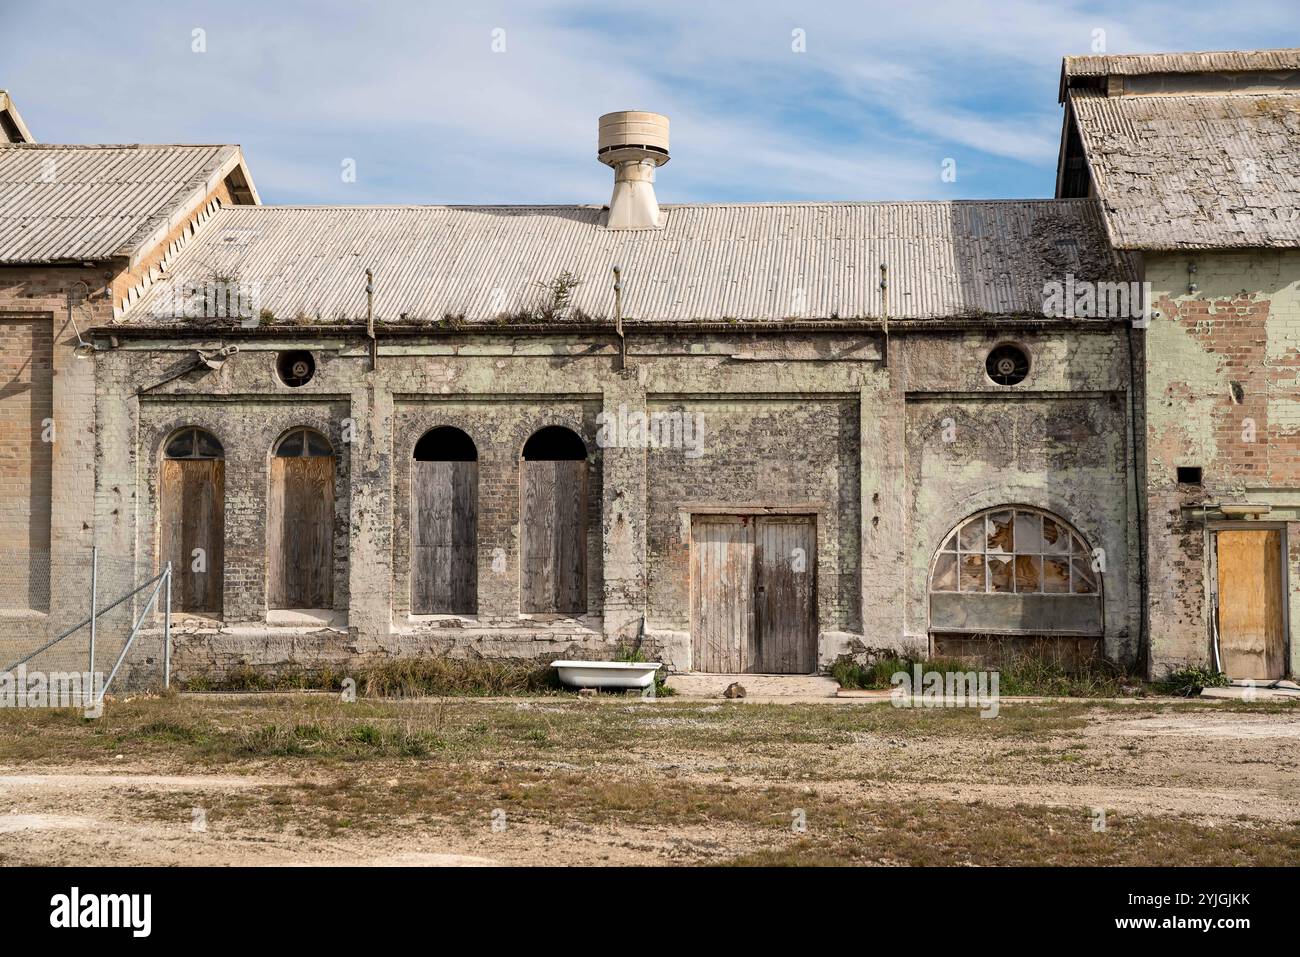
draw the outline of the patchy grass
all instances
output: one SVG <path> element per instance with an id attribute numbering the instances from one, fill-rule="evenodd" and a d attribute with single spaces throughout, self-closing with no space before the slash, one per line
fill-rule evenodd
<path id="1" fill-rule="evenodd" d="M 166 834 L 189 827 L 192 808 L 202 807 L 219 849 L 299 842 L 304 854 L 323 853 L 319 838 L 362 842 L 351 849 L 434 840 L 469 841 L 468 850 L 493 856 L 510 842 L 521 861 L 558 863 L 587 852 L 598 863 L 608 847 L 673 849 L 628 851 L 619 862 L 685 861 L 748 864 L 1142 864 L 1288 864 L 1300 853 L 1300 812 L 1255 810 L 1256 793 L 1277 805 L 1292 738 L 1248 735 L 1207 748 L 1205 739 L 1170 735 L 1170 722 L 1208 721 L 1216 735 L 1233 715 L 1300 720 L 1300 706 L 1288 703 L 1052 702 L 1004 705 L 996 720 L 981 719 L 975 709 L 897 709 L 884 704 L 769 704 L 548 697 L 490 702 L 461 697 L 412 700 L 270 693 L 110 700 L 102 719 L 89 721 L 73 710 L 0 710 L 0 755 L 23 773 L 68 772 L 238 777 L 242 787 L 116 787 L 103 791 L 109 815 L 130 828 L 151 820 Z M 1094 832 L 1090 808 L 1100 789 L 1130 802 L 1107 811 L 1106 830 Z M 1212 805 L 1191 797 L 1167 810 L 1189 787 L 1214 791 Z M 490 826 L 497 810 L 507 815 L 511 830 L 498 839 Z M 59 813 L 86 814 L 57 791 Z M 1145 736 L 1141 726 L 1150 717 L 1166 732 Z"/>
<path id="2" fill-rule="evenodd" d="M 1163 694 L 1185 697 L 1193 697 L 1199 695 L 1204 688 L 1224 687 L 1230 684 L 1228 677 L 1221 672 L 1199 667 L 1190 667 L 1171 671 L 1153 685 Z"/>
<path id="3" fill-rule="evenodd" d="M 999 694 L 1009 696 L 1038 696 L 1087 698 L 1141 696 L 1146 690 L 1144 682 L 1113 663 L 1100 658 L 1074 664 L 1047 654 L 1007 653 L 999 662 L 987 665 L 957 658 L 918 658 L 903 656 L 883 656 L 863 665 L 848 659 L 841 659 L 832 666 L 831 674 L 842 687 L 853 689 L 884 690 L 892 688 L 891 677 L 898 672 L 910 673 L 918 663 L 923 670 L 943 673 L 993 669 L 999 676 Z"/>
<path id="4" fill-rule="evenodd" d="M 1174 866 L 1290 866 L 1300 851 L 1300 826 L 1291 823 L 1262 838 L 1258 829 L 1235 824 L 1210 827 L 1173 818 L 1107 814 L 1104 830 L 1095 831 L 1090 810 L 1024 806 L 1000 807 L 940 802 L 869 803 L 841 809 L 833 819 L 822 824 L 814 811 L 808 814 L 807 833 L 789 844 L 736 856 L 730 863 L 751 866 L 834 866 L 872 864 L 927 866 L 986 866 L 1146 866 L 1155 861 Z"/>

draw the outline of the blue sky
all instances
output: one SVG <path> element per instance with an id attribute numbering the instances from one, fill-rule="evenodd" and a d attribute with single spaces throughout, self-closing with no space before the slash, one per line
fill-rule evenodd
<path id="1" fill-rule="evenodd" d="M 1061 114 L 1056 98 L 1061 56 L 1092 51 L 1098 41 L 1111 53 L 1294 46 L 1300 43 L 1300 4 L 1286 0 L 1233 3 L 1230 10 L 1211 0 L 1168 2 L 809 2 L 666 0 L 620 5 L 607 2 L 244 2 L 77 3 L 54 0 L 0 0 L 0 35 L 12 38 L 0 63 L 0 88 L 9 88 L 34 134 L 42 142 L 237 142 L 243 146 L 264 203 L 599 203 L 608 200 L 612 175 L 595 160 L 596 118 L 613 109 L 646 109 L 668 114 L 672 122 L 672 162 L 658 173 L 660 202 L 1036 197 L 1052 195 Z M 956 181 L 940 178 L 947 158 L 956 161 Z M 344 182 L 344 161 L 355 160 L 356 182 Z M 196 29 L 207 49 L 194 52 Z"/>

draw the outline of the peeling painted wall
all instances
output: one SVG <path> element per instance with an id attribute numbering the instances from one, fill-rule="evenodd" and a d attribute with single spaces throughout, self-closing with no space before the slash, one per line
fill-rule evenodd
<path id="1" fill-rule="evenodd" d="M 1272 510 L 1262 521 L 1278 522 L 1286 529 L 1292 555 L 1289 600 L 1292 623 L 1300 620 L 1300 581 L 1295 573 L 1297 539 L 1300 528 L 1300 251 L 1148 255 L 1145 271 L 1160 313 L 1146 333 L 1148 398 L 1146 405 L 1151 667 L 1154 674 L 1189 664 L 1207 664 L 1211 659 L 1210 531 L 1223 516 L 1200 505 L 1245 501 L 1271 504 Z M 1178 466 L 1203 468 L 1203 486 L 1179 485 L 1175 477 Z M 1290 672 L 1300 671 L 1300 641 L 1290 640 Z"/>

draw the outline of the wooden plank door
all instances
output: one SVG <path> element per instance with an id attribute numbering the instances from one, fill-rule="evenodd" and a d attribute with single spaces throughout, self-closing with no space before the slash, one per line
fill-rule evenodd
<path id="1" fill-rule="evenodd" d="M 521 609 L 524 613 L 583 614 L 586 610 L 586 550 L 587 462 L 583 460 L 526 460 L 521 463 Z"/>
<path id="2" fill-rule="evenodd" d="M 815 577 L 816 533 L 813 518 L 806 516 L 763 516 L 756 519 L 755 625 L 754 652 L 748 671 L 777 674 L 809 674 L 816 670 L 816 598 Z"/>
<path id="3" fill-rule="evenodd" d="M 753 520 L 748 516 L 694 516 L 692 523 L 691 570 L 693 670 L 716 673 L 738 673 L 750 670 L 755 648 L 754 602 L 755 532 Z"/>
<path id="4" fill-rule="evenodd" d="M 223 606 L 224 530 L 224 461 L 212 459 L 166 459 L 162 461 L 161 504 L 160 566 L 170 562 L 173 570 L 172 593 L 173 609 L 184 612 L 204 612 L 220 614 Z"/>
<path id="5" fill-rule="evenodd" d="M 326 456 L 302 457 L 277 457 L 272 459 L 268 530 L 268 607 L 279 609 L 329 609 L 333 601 L 334 458 Z"/>
<path id="6" fill-rule="evenodd" d="M 1272 680 L 1284 676 L 1284 620 L 1283 611 L 1282 532 L 1278 529 L 1256 530 L 1225 530 L 1216 532 L 1218 583 L 1218 628 L 1222 669 L 1232 679 Z"/>
<path id="7" fill-rule="evenodd" d="M 478 466 L 476 461 L 414 461 L 412 473 L 411 504 L 412 526 L 411 579 L 411 610 L 413 614 L 474 614 L 476 610 L 477 560 L 476 520 L 478 480 Z"/>

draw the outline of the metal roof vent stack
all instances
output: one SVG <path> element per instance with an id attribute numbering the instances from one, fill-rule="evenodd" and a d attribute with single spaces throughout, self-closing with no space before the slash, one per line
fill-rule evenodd
<path id="1" fill-rule="evenodd" d="M 661 217 L 654 189 L 655 169 L 669 161 L 669 119 L 663 115 L 639 111 L 622 111 L 604 114 L 599 120 L 598 159 L 615 170 L 615 182 L 606 223 L 608 229 L 654 229 L 661 227 Z"/>

